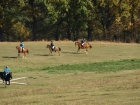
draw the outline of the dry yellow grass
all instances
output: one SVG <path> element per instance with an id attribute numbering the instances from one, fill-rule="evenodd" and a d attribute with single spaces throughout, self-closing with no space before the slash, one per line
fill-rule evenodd
<path id="1" fill-rule="evenodd" d="M 2 88 L 2 84 L 1 86 L 1 94 L 0 98 L 1 98 L 0 102 L 3 103 L 0 105 L 19 105 L 17 104 L 25 105 L 23 104 L 30 105 L 45 105 L 43 104 L 50 105 L 103 105 L 101 104 L 108 105 L 139 105 L 140 101 L 140 71 L 138 70 L 134 70 L 132 71 L 124 71 L 116 73 L 101 74 L 89 73 L 83 73 L 77 72 L 79 73 L 58 74 L 48 74 L 44 72 L 40 72 L 32 73 L 32 77 L 31 78 L 31 73 L 28 73 L 28 80 L 30 81 L 31 85 L 23 86 L 25 85 L 12 85 L 7 88 Z"/>

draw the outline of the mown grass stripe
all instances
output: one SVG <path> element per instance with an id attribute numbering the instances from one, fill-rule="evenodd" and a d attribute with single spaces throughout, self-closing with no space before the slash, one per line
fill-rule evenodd
<path id="1" fill-rule="evenodd" d="M 51 67 L 46 67 L 41 70 L 47 70 L 52 72 L 63 71 L 67 71 L 67 72 L 71 71 L 75 71 L 90 72 L 98 72 L 96 73 L 103 72 L 116 72 L 122 70 L 131 70 L 140 69 L 140 59 L 123 59 L 125 60 L 113 61 L 100 62 L 94 63 L 86 63 L 82 64 L 68 65 L 70 64 L 66 65 L 63 65 Z"/>

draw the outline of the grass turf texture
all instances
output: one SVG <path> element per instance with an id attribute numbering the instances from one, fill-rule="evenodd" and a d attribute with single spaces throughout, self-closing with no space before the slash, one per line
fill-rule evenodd
<path id="1" fill-rule="evenodd" d="M 71 65 L 63 65 L 51 67 L 47 67 L 42 69 L 43 70 L 47 70 L 48 72 L 52 72 L 67 71 L 74 71 L 89 72 L 94 72 L 99 73 L 103 72 L 101 73 L 108 72 L 115 72 L 123 70 L 131 70 L 140 69 L 140 59 L 129 59 L 127 60 L 111 61 L 106 62 L 90 63 L 79 64 Z"/>
<path id="2" fill-rule="evenodd" d="M 63 105 L 139 105 L 140 101 L 140 65 L 139 67 L 140 59 L 140 44 L 130 44 L 98 42 L 90 42 L 94 48 L 89 49 L 89 53 L 86 55 L 82 49 L 81 53 L 77 53 L 77 47 L 75 47 L 74 42 L 64 41 L 57 41 L 59 42 L 54 42 L 56 46 L 59 46 L 62 50 L 59 57 L 57 53 L 53 56 L 49 55 L 48 56 L 49 50 L 44 47 L 50 42 L 25 42 L 25 47 L 29 49 L 29 54 L 27 54 L 27 58 L 25 59 L 20 58 L 16 59 L 17 51 L 14 47 L 20 43 L 15 42 L 8 42 L 0 43 L 0 67 L 2 72 L 5 66 L 8 65 L 13 73 L 13 78 L 23 77 L 27 77 L 31 85 L 18 85 L 12 84 L 8 87 L 4 88 L 3 84 L 0 84 L 0 89 L 1 93 L 0 98 L 1 105 Z M 17 82 L 25 82 L 24 80 L 20 80 Z"/>

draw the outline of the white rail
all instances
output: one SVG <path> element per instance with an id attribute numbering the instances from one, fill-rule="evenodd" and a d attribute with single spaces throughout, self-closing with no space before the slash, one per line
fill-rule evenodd
<path id="1" fill-rule="evenodd" d="M 15 84 L 25 85 L 30 84 L 30 83 L 26 77 L 21 77 L 19 78 L 12 79 L 11 78 L 10 83 Z M 26 83 L 16 82 L 11 82 L 13 81 L 20 80 L 21 79 L 25 79 L 26 81 Z M 0 79 L 0 83 L 3 83 L 2 79 L 1 81 Z"/>

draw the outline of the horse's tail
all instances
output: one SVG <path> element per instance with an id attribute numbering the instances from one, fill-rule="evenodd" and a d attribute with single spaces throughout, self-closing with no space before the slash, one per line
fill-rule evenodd
<path id="1" fill-rule="evenodd" d="M 92 48 L 91 44 L 90 47 L 89 45 L 90 49 Z"/>
<path id="2" fill-rule="evenodd" d="M 87 44 L 88 44 L 90 49 L 93 47 L 87 42 Z"/>
<path id="3" fill-rule="evenodd" d="M 59 51 L 61 51 L 61 48 L 59 46 Z"/>
<path id="4" fill-rule="evenodd" d="M 3 72 L 0 72 L 0 77 L 2 80 L 3 74 Z"/>
<path id="5" fill-rule="evenodd" d="M 75 46 L 76 48 L 76 43 L 78 42 L 75 42 Z"/>
<path id="6" fill-rule="evenodd" d="M 29 55 L 29 50 L 27 48 L 27 52 Z"/>

